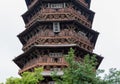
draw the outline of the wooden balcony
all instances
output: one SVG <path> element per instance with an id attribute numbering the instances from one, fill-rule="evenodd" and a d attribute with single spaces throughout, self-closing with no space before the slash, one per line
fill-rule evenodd
<path id="1" fill-rule="evenodd" d="M 52 60 L 52 57 L 47 57 L 49 56 L 45 57 L 44 56 L 42 57 L 35 58 L 27 62 L 21 70 L 19 70 L 19 73 L 21 73 L 34 68 L 37 67 L 51 66 L 54 67 L 54 66 L 58 67 L 56 66 L 62 66 L 60 67 L 65 66 L 63 67 L 67 66 L 67 64 L 64 59 L 64 57 L 58 58 L 62 60 L 57 61 L 57 62 Z M 44 59 L 45 59 L 45 60 L 44 61 Z M 45 69 L 45 68 L 44 67 L 44 69 Z"/>
<path id="2" fill-rule="evenodd" d="M 26 28 L 28 28 L 34 24 L 35 22 L 40 21 L 58 21 L 71 20 L 75 20 L 87 27 L 90 28 L 92 27 L 90 26 L 92 26 L 90 21 L 88 21 L 88 20 L 85 16 L 80 13 L 82 12 L 79 12 L 70 7 L 68 8 L 62 8 L 55 10 L 57 9 L 46 8 L 42 8 L 41 11 L 37 12 L 34 16 L 30 18 L 28 23 L 26 24 Z"/>
<path id="3" fill-rule="evenodd" d="M 52 45 L 56 44 L 54 45 L 59 44 L 71 44 L 69 43 L 73 44 L 74 43 L 78 45 L 82 48 L 84 49 L 92 52 L 92 51 L 94 47 L 91 43 L 89 39 L 87 37 L 80 35 L 75 32 L 71 31 L 70 33 L 69 30 L 68 33 L 67 37 L 66 34 L 67 33 L 63 33 L 66 32 L 67 32 L 67 31 L 66 31 L 62 32 L 57 36 L 51 35 L 50 36 L 48 32 L 48 36 L 45 35 L 40 33 L 40 32 L 34 36 L 30 38 L 27 42 L 23 47 L 23 50 L 26 51 L 31 47 L 34 45 L 40 45 L 38 44 L 43 45 L 52 44 Z"/>

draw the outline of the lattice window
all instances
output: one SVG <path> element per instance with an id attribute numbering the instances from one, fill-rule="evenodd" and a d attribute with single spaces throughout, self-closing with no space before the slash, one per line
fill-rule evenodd
<path id="1" fill-rule="evenodd" d="M 49 53 L 49 56 L 52 57 L 62 57 L 62 53 Z"/>
<path id="2" fill-rule="evenodd" d="M 66 4 L 64 3 L 58 3 L 52 4 L 54 3 L 48 3 L 48 8 L 65 8 L 66 6 Z"/>
<path id="3" fill-rule="evenodd" d="M 60 23 L 58 22 L 53 22 L 53 32 L 57 33 L 60 32 Z"/>

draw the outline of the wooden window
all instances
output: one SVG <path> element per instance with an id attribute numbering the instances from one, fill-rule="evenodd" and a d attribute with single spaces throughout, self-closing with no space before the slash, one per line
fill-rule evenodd
<path id="1" fill-rule="evenodd" d="M 54 3 L 48 3 L 48 8 L 65 8 L 66 7 L 66 3 L 58 3 L 52 4 Z"/>
<path id="2" fill-rule="evenodd" d="M 60 32 L 60 23 L 58 22 L 53 22 L 53 32 L 57 33 Z"/>
<path id="3" fill-rule="evenodd" d="M 52 57 L 62 57 L 62 53 L 49 53 L 49 56 Z"/>
<path id="4" fill-rule="evenodd" d="M 51 4 L 51 8 L 62 8 L 64 6 L 61 4 Z"/>

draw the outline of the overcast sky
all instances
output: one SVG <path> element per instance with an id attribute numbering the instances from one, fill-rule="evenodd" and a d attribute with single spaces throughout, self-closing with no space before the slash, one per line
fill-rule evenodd
<path id="1" fill-rule="evenodd" d="M 99 38 L 98 38 L 96 46 L 94 52 L 104 57 L 104 59 L 99 68 L 107 70 L 112 67 L 116 67 L 116 68 L 120 69 L 120 36 L 119 38 L 120 34 L 120 0 L 90 0 L 92 1 L 91 5 L 91 9 L 95 12 L 96 12 L 93 25 L 93 29 L 99 32 L 100 32 Z M 14 76 L 14 77 L 18 76 L 18 72 L 19 68 L 13 63 L 12 59 L 21 54 L 22 52 L 21 47 L 22 49 L 22 46 L 17 37 L 18 34 L 24 30 L 24 23 L 21 17 L 21 16 L 27 9 L 24 0 L 0 0 L 0 82 L 4 82 L 6 78 L 11 77 L 9 76 Z"/>

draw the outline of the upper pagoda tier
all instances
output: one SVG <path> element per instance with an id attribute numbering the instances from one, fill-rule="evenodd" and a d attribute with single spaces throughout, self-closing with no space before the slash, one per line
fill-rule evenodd
<path id="1" fill-rule="evenodd" d="M 34 45 L 37 44 L 45 45 L 46 44 L 66 44 L 66 43 L 68 44 L 75 43 L 79 45 L 84 49 L 92 52 L 95 46 L 97 38 L 99 34 L 98 32 L 83 26 L 78 23 L 74 21 L 68 21 L 60 22 L 60 31 L 57 35 L 57 37 L 55 32 L 54 34 L 53 27 L 53 22 L 45 22 L 37 21 L 36 23 L 29 28 L 25 29 L 23 32 L 18 35 L 19 40 L 20 40 L 23 45 L 23 50 L 25 51 L 27 50 Z"/>
<path id="2" fill-rule="evenodd" d="M 95 13 L 92 11 L 88 9 L 87 9 L 81 5 L 68 1 L 70 2 L 66 2 L 62 3 L 64 2 L 54 3 L 44 3 L 46 2 L 42 3 L 37 3 L 30 9 L 25 13 L 22 16 L 26 26 L 26 28 L 28 28 L 32 25 L 38 20 L 43 21 L 62 21 L 66 20 L 70 21 L 71 20 L 75 20 L 80 23 L 89 28 L 92 28 L 92 24 L 94 16 Z"/>
<path id="3" fill-rule="evenodd" d="M 36 3 L 43 2 L 62 2 L 69 1 L 76 2 L 85 7 L 88 8 L 90 7 L 91 0 L 25 0 L 26 4 L 28 8 L 29 9 L 33 7 Z"/>

